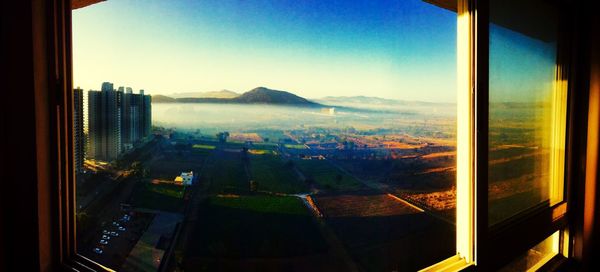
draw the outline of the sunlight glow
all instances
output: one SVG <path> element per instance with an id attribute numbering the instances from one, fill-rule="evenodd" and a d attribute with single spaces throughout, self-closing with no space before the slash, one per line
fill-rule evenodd
<path id="1" fill-rule="evenodd" d="M 537 271 L 545 264 L 551 259 L 558 254 L 559 250 L 560 232 L 561 231 L 557 231 L 554 233 L 539 245 L 545 244 L 549 240 L 551 240 L 551 250 L 541 259 L 527 270 L 527 272 L 532 272 Z M 541 253 L 547 253 L 543 252 L 543 248 Z"/>
<path id="2" fill-rule="evenodd" d="M 475 220 L 474 205 L 475 180 L 474 169 L 475 142 L 474 135 L 474 99 L 472 91 L 474 86 L 473 82 L 472 47 L 473 39 L 471 31 L 472 27 L 472 15 L 468 8 L 468 1 L 460 0 L 458 4 L 457 41 L 457 160 L 457 212 L 456 233 L 457 253 L 469 263 L 474 261 L 474 224 Z"/>
<path id="3" fill-rule="evenodd" d="M 562 73 L 566 72 L 560 67 L 556 65 L 556 78 L 553 84 L 552 101 L 551 99 L 552 106 L 550 107 L 552 112 L 551 130 L 551 141 L 550 145 L 551 149 L 550 168 L 550 185 L 549 187 L 550 205 L 557 204 L 563 200 L 564 188 L 565 145 L 567 108 L 567 81 Z"/>

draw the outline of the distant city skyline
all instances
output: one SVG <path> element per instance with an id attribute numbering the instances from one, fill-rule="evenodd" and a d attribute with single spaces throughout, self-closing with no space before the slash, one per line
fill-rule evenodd
<path id="1" fill-rule="evenodd" d="M 456 102 L 456 14 L 418 0 L 404 1 L 226 1 L 106 1 L 73 12 L 73 41 L 74 85 L 86 90 L 99 88 L 104 81 L 115 82 L 115 86 L 131 87 L 135 90 L 144 89 L 148 95 L 170 95 L 174 93 L 218 91 L 224 89 L 242 93 L 259 86 L 288 91 L 308 99 L 329 96 L 372 96 L 395 99 L 441 102 Z"/>

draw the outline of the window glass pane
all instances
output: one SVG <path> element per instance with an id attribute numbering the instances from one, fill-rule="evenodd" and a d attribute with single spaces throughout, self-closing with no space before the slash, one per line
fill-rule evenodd
<path id="1" fill-rule="evenodd" d="M 118 271 L 151 271 L 163 266 L 173 271 L 416 271 L 455 254 L 456 13 L 421 1 L 210 1 L 117 0 L 98 3 L 73 12 L 73 60 L 76 108 L 77 228 L 79 253 Z"/>
<path id="2" fill-rule="evenodd" d="M 553 204 L 562 199 L 566 102 L 566 90 L 558 60 L 557 39 L 557 10 L 545 1 L 524 1 L 528 3 L 511 5 L 503 1 L 490 1 L 489 96 L 489 223 L 494 224 L 527 209 L 542 203 Z"/>
<path id="3" fill-rule="evenodd" d="M 503 268 L 499 270 L 501 272 L 536 271 L 544 264 L 553 257 L 559 252 L 559 243 L 560 231 L 555 233 L 541 242 L 532 248 L 528 250 L 522 254 Z"/>

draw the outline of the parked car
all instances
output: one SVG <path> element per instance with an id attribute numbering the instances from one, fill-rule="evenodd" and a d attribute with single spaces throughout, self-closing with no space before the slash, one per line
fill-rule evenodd
<path id="1" fill-rule="evenodd" d="M 92 250 L 97 254 L 102 254 L 103 252 L 103 250 L 99 248 L 97 248 L 97 247 Z"/>
<path id="2" fill-rule="evenodd" d="M 110 233 L 108 230 L 103 230 L 102 233 L 106 235 Z"/>
<path id="3" fill-rule="evenodd" d="M 103 239 L 102 239 L 98 242 L 103 245 L 107 245 L 108 243 L 108 241 Z"/>
<path id="4" fill-rule="evenodd" d="M 119 223 L 115 221 L 113 221 L 112 224 L 114 226 L 119 226 Z"/>
<path id="5" fill-rule="evenodd" d="M 119 226 L 118 229 L 120 231 L 124 231 L 127 229 L 125 227 Z"/>
<path id="6" fill-rule="evenodd" d="M 102 235 L 102 239 L 106 240 L 110 240 L 111 237 L 107 235 Z M 107 233 L 108 235 L 108 232 Z"/>
<path id="7" fill-rule="evenodd" d="M 117 232 L 113 231 L 109 233 L 111 234 L 110 235 L 114 237 L 120 236 L 119 235 Z"/>

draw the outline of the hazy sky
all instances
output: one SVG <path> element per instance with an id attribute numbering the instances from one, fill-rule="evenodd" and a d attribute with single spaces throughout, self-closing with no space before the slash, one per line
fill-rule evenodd
<path id="1" fill-rule="evenodd" d="M 390 98 L 444 102 L 454 102 L 456 95 L 456 14 L 417 0 L 361 1 L 338 1 L 310 0 L 232 1 L 228 0 L 192 1 L 109 0 L 73 12 L 73 40 L 74 84 L 85 89 L 99 89 L 103 81 L 113 82 L 116 86 L 130 86 L 135 90 L 144 89 L 151 94 L 164 94 L 227 89 L 242 93 L 259 86 L 288 91 L 307 98 L 363 95 Z"/>

